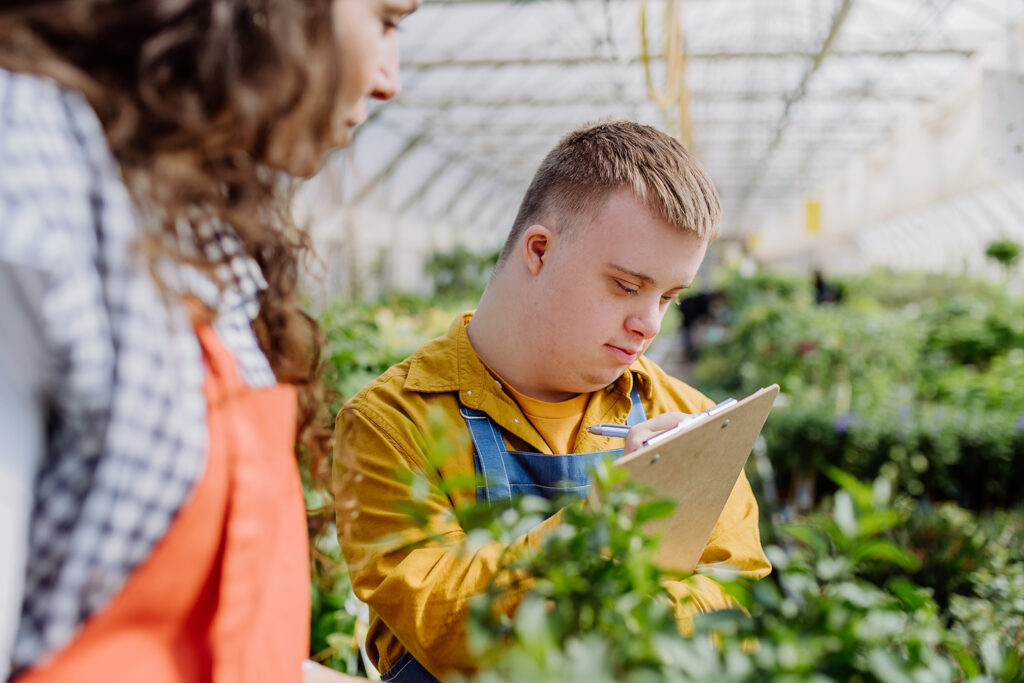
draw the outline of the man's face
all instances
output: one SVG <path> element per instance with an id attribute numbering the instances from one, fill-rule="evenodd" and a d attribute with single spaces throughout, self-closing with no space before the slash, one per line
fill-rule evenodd
<path id="1" fill-rule="evenodd" d="M 541 378 L 536 398 L 552 401 L 564 399 L 574 394 L 598 390 L 614 382 L 647 348 L 659 330 L 665 313 L 677 295 L 691 285 L 706 250 L 706 241 L 672 227 L 638 201 L 629 190 L 615 191 L 594 219 L 578 225 L 572 236 L 555 235 L 538 276 L 537 317 L 541 340 L 534 363 L 534 378 Z"/>

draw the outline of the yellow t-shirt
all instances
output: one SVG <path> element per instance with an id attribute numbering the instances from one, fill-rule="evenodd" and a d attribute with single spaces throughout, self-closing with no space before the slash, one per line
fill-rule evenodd
<path id="1" fill-rule="evenodd" d="M 562 402 L 546 402 L 526 396 L 502 381 L 503 387 L 521 408 L 523 412 L 555 454 L 571 454 L 588 404 L 589 394 L 580 394 Z"/>

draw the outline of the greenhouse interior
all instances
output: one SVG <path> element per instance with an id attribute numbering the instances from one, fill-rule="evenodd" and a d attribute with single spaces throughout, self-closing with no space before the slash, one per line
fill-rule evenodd
<path id="1" fill-rule="evenodd" d="M 624 117 L 654 126 L 683 142 L 704 164 L 722 197 L 722 228 L 699 272 L 693 295 L 669 312 L 648 356 L 716 401 L 777 383 L 782 391 L 745 468 L 761 508 L 761 540 L 772 549 L 773 574 L 743 594 L 747 616 L 697 626 L 717 641 L 691 639 L 662 652 L 656 627 L 631 621 L 612 596 L 640 592 L 639 584 L 572 560 L 568 541 L 535 566 L 547 579 L 549 600 L 577 600 L 576 613 L 519 613 L 479 639 L 493 666 L 480 680 L 759 680 L 1024 680 L 1024 263 L 1024 4 L 1007 0 L 701 0 L 427 1 L 401 29 L 402 91 L 395 99 L 375 105 L 351 148 L 339 152 L 297 194 L 298 210 L 310 223 L 321 260 L 309 294 L 328 303 L 324 320 L 341 393 L 348 397 L 429 338 L 443 334 L 454 312 L 473 308 L 536 168 L 561 135 L 588 122 Z M 357 656 L 366 618 L 344 582 L 323 585 L 325 606 L 313 627 L 322 658 L 360 676 L 377 674 Z M 588 534 L 620 512 L 613 508 L 578 524 Z M 686 305 L 711 292 L 710 312 L 695 304 L 685 325 Z"/>
<path id="2" fill-rule="evenodd" d="M 552 600 L 572 598 L 602 616 L 518 613 L 499 641 L 483 639 L 496 664 L 481 680 L 713 680 L 1024 680 L 1024 270 L 1019 255 L 1024 239 L 1024 4 L 1007 0 L 735 0 L 512 2 L 485 0 L 428 1 L 404 24 L 400 38 L 402 90 L 392 101 L 378 103 L 350 146 L 298 191 L 299 209 L 311 224 L 320 262 L 310 294 L 330 301 L 326 324 L 342 393 L 348 396 L 431 337 L 441 335 L 455 312 L 473 307 L 487 276 L 486 256 L 501 248 L 532 175 L 561 134 L 592 121 L 625 118 L 655 126 L 685 143 L 712 175 L 723 205 L 723 228 L 700 269 L 694 291 L 725 294 L 685 337 L 679 309 L 671 310 L 648 355 L 716 401 L 778 383 L 782 392 L 746 467 L 760 505 L 762 542 L 773 547 L 773 575 L 745 597 L 753 623 L 707 623 L 699 631 L 718 634 L 719 648 L 688 641 L 674 654 L 632 653 L 631 644 L 657 642 L 656 630 L 615 611 L 611 591 L 638 592 L 637 583 L 613 584 L 609 569 L 572 565 L 550 579 Z M 368 670 L 357 655 L 362 616 L 344 580 L 312 626 L 324 658 L 361 677 Z M 815 271 L 826 285 L 815 292 Z"/>
<path id="3" fill-rule="evenodd" d="M 1024 0 L 425 0 L 395 28 L 401 86 L 372 100 L 349 145 L 329 150 L 314 174 L 286 183 L 290 210 L 312 246 L 297 275 L 297 297 L 316 330 L 312 379 L 276 355 L 291 340 L 252 314 L 249 321 L 278 381 L 299 387 L 300 435 L 295 442 L 307 518 L 311 599 L 304 681 L 656 682 L 1024 682 Z M 695 227 L 663 237 L 678 184 L 649 201 L 662 171 L 638 161 L 638 180 L 619 180 L 574 206 L 590 213 L 565 234 L 526 210 L 536 173 L 572 136 L 626 127 L 711 180 L 713 239 Z M 646 300 L 658 307 L 653 319 L 614 319 L 640 342 L 604 342 L 600 352 L 620 362 L 613 377 L 576 370 L 590 358 L 584 344 L 614 312 Z M 565 265 L 558 254 L 606 253 L 578 235 L 586 228 L 616 236 L 625 258 L 649 259 L 652 270 L 608 264 L 598 296 L 586 266 Z M 11 641 L 10 681 L 49 681 L 31 640 L 16 620 L 0 624 L 0 651 Z M 287 278 L 266 265 L 285 243 L 266 241 L 250 251 L 274 288 Z M 370 4 L 404 16 L 403 0 L 334 0 Z M 254 635 L 244 657 L 256 673 L 264 655 Z M 278 680 L 253 673 L 171 680 Z M 690 564 L 665 559 L 686 543 L 696 544 Z M 258 30 L 272 28 L 269 11 L 252 19 Z M 30 570 L 23 619 L 33 616 Z M 276 593 L 272 587 L 251 593 L 254 605 Z M 318 426 L 320 442 L 301 440 Z M 257 564 L 284 564 L 274 553 Z"/>

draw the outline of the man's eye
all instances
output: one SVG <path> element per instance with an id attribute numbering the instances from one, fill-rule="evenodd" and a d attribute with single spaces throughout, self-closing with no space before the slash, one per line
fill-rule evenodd
<path id="1" fill-rule="evenodd" d="M 637 288 L 631 287 L 621 281 L 615 280 L 615 282 L 619 288 L 628 294 L 635 294 L 639 291 Z"/>
<path id="2" fill-rule="evenodd" d="M 661 298 L 663 303 L 676 303 L 678 300 L 676 296 L 663 295 Z"/>

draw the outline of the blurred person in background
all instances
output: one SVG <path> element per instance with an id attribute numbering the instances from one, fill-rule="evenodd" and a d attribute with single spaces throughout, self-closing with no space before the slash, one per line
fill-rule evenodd
<path id="1" fill-rule="evenodd" d="M 819 269 L 815 269 L 812 274 L 813 283 L 815 295 L 815 301 L 817 304 L 840 303 L 843 297 L 843 291 L 840 284 L 826 281 L 824 277 L 823 272 Z"/>
<path id="2" fill-rule="evenodd" d="M 0 465 L 0 680 L 35 681 L 264 681 L 278 683 L 325 675 L 307 664 L 310 599 L 305 511 L 295 452 L 315 462 L 326 457 L 328 433 L 314 418 L 323 389 L 317 380 L 319 338 L 315 323 L 299 309 L 296 280 L 310 238 L 289 219 L 287 178 L 314 174 L 330 149 L 350 143 L 354 128 L 366 118 L 369 97 L 388 99 L 399 90 L 396 26 L 419 0 L 235 0 L 43 1 L 7 0 L 0 10 L 0 427 L 5 440 Z"/>
<path id="3" fill-rule="evenodd" d="M 694 294 L 683 297 L 679 300 L 677 306 L 682 318 L 680 328 L 683 342 L 684 356 L 687 361 L 696 361 L 700 354 L 700 347 L 697 340 L 697 332 L 699 325 L 703 322 L 707 323 L 716 319 L 716 308 L 725 296 L 722 292 L 710 290 L 704 290 Z"/>

